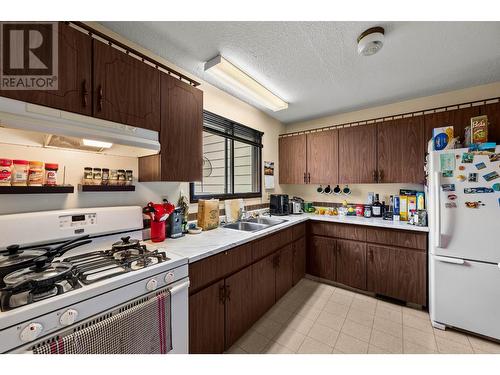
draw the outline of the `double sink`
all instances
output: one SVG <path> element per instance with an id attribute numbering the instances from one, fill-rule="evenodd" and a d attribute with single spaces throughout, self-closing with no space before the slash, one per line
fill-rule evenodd
<path id="1" fill-rule="evenodd" d="M 275 219 L 260 217 L 258 218 L 254 218 L 242 220 L 237 222 L 224 225 L 223 228 L 225 228 L 243 231 L 250 232 L 256 232 L 282 223 L 288 221 L 283 219 Z"/>

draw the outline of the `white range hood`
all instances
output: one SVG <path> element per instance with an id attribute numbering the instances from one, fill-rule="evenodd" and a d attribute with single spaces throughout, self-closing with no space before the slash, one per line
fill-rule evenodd
<path id="1" fill-rule="evenodd" d="M 96 152 L 107 154 L 125 154 L 129 156 L 143 156 L 157 154 L 160 150 L 159 136 L 158 132 L 104 120 L 32 104 L 7 98 L 0 97 L 0 142 L 5 143 L 32 146 L 65 148 Z M 83 139 L 88 139 L 96 141 L 111 143 L 112 147 L 108 149 L 93 148 L 83 145 Z"/>

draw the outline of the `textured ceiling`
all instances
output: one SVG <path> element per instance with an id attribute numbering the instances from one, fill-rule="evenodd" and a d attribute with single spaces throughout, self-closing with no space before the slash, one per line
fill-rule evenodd
<path id="1" fill-rule="evenodd" d="M 500 22 L 100 22 L 105 26 L 218 87 L 260 108 L 284 123 L 289 123 L 438 93 L 492 82 L 500 80 Z M 289 103 L 289 109 L 277 112 L 269 111 L 220 83 L 204 70 L 204 62 L 220 54 Z M 377 25 L 383 26 L 386 31 L 385 45 L 378 54 L 368 57 L 357 55 L 356 37 L 365 29 Z"/>

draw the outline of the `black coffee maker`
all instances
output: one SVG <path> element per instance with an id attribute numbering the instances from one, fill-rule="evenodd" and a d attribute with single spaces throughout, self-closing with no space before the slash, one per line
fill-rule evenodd
<path id="1" fill-rule="evenodd" d="M 183 221 L 182 210 L 181 208 L 176 208 L 170 215 L 168 219 L 167 226 L 167 234 L 169 238 L 178 238 L 184 236 L 182 228 Z"/>
<path id="2" fill-rule="evenodd" d="M 270 214 L 273 215 L 280 216 L 287 215 L 290 213 L 289 206 L 289 196 L 285 194 L 271 194 L 270 197 Z"/>

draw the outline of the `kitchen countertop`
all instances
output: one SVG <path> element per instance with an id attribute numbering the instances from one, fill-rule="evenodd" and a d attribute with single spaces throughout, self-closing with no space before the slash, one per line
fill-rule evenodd
<path id="1" fill-rule="evenodd" d="M 406 222 L 399 222 L 387 221 L 375 218 L 326 216 L 313 214 L 302 214 L 276 217 L 287 220 L 286 222 L 255 232 L 248 232 L 225 228 L 221 227 L 195 235 L 187 234 L 183 237 L 176 239 L 167 238 L 163 243 L 156 243 L 145 241 L 156 248 L 165 247 L 167 252 L 172 252 L 178 255 L 188 258 L 190 264 L 207 257 L 257 239 L 291 226 L 303 222 L 310 220 L 314 221 L 333 222 L 358 225 L 362 225 L 385 228 L 423 232 L 428 232 L 428 227 L 419 227 L 407 224 Z"/>

